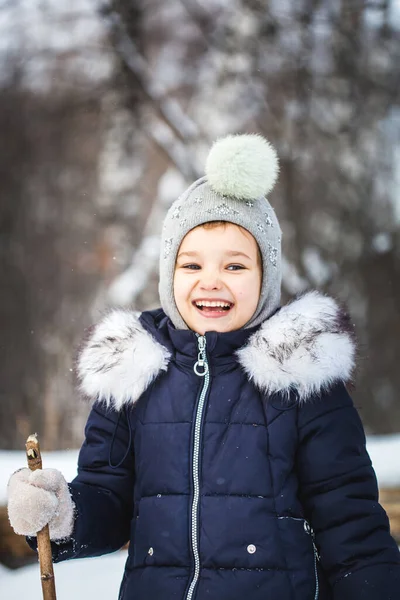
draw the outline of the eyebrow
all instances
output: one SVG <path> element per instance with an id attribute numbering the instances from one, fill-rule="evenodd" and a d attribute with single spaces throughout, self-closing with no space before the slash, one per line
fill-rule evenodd
<path id="1" fill-rule="evenodd" d="M 246 254 L 242 252 L 231 250 L 233 251 L 229 251 L 225 252 L 226 255 L 230 257 L 236 257 L 241 256 L 251 260 L 251 258 Z M 198 256 L 198 252 L 194 251 L 186 251 L 188 252 L 183 252 L 179 254 L 177 258 L 180 258 L 186 256 L 190 257 L 194 257 Z"/>

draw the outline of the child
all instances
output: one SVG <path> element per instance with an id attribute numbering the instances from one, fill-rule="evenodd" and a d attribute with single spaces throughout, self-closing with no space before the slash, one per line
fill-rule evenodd
<path id="1" fill-rule="evenodd" d="M 379 503 L 376 479 L 366 450 L 363 427 L 345 387 L 354 367 L 355 346 L 349 319 L 333 300 L 313 291 L 280 309 L 281 265 L 281 233 L 278 221 L 265 196 L 275 183 L 279 165 L 273 148 L 261 136 L 230 136 L 215 143 L 207 159 L 206 176 L 194 183 L 170 208 L 163 227 L 159 287 L 162 309 L 141 313 L 116 310 L 94 328 L 78 359 L 78 371 L 83 391 L 93 402 L 80 455 L 78 475 L 69 487 L 58 470 L 19 471 L 11 477 L 9 487 L 9 516 L 16 533 L 32 536 L 49 522 L 55 561 L 106 554 L 131 541 L 119 598 L 125 600 L 331 600 L 394 600 L 400 597 L 400 554 L 389 532 L 388 518 Z"/>

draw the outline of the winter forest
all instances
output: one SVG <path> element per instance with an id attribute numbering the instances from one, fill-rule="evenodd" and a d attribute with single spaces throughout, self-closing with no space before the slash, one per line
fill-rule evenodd
<path id="1" fill-rule="evenodd" d="M 208 148 L 217 137 L 232 133 L 261 133 L 276 146 L 281 166 L 278 184 L 269 198 L 283 229 L 283 303 L 311 288 L 333 295 L 348 307 L 358 338 L 358 365 L 352 394 L 369 438 L 394 439 L 400 431 L 400 159 L 400 0 L 153 0 L 0 0 L 0 225 L 1 229 L 0 312 L 2 338 L 0 425 L 0 450 L 22 451 L 28 434 L 37 431 L 45 452 L 79 448 L 89 407 L 79 396 L 74 378 L 74 359 L 86 329 L 111 307 L 120 306 L 140 310 L 158 307 L 158 263 L 160 226 L 169 206 L 193 180 L 202 175 Z M 384 461 L 397 464 L 400 487 L 399 458 L 389 454 Z"/>

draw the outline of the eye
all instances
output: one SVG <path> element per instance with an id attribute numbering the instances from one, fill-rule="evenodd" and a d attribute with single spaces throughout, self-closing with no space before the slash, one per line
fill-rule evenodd
<path id="1" fill-rule="evenodd" d="M 192 263 L 193 264 L 182 265 L 182 267 L 180 268 L 192 270 L 197 270 L 201 268 L 199 265 Z"/>
<path id="2" fill-rule="evenodd" d="M 246 268 L 242 265 L 234 264 L 232 265 L 228 265 L 226 268 L 229 270 L 242 270 Z"/>

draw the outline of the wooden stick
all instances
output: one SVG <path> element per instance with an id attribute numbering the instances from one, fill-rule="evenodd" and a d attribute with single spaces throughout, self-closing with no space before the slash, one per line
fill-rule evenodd
<path id="1" fill-rule="evenodd" d="M 42 587 L 43 597 L 44 600 L 56 600 L 55 581 L 52 560 L 52 553 L 49 532 L 49 527 L 47 524 L 41 531 L 37 532 L 37 538 L 39 561 Z M 29 436 L 26 442 L 26 452 L 29 469 L 33 471 L 38 469 L 42 469 L 42 462 L 39 443 L 37 437 L 37 433 Z"/>

